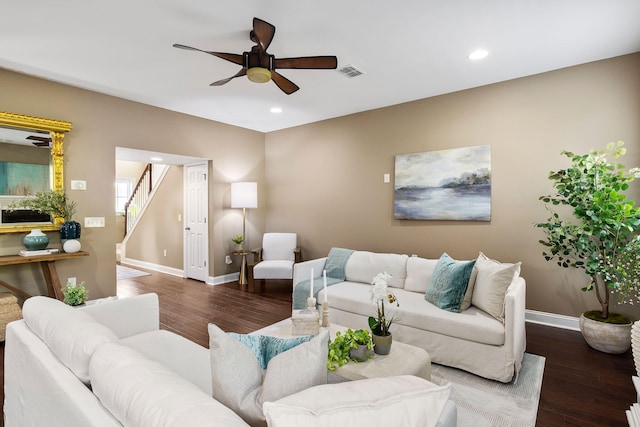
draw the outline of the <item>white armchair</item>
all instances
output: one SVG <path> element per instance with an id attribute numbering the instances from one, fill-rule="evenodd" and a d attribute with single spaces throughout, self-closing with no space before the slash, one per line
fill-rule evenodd
<path id="1" fill-rule="evenodd" d="M 249 291 L 255 292 L 255 280 L 278 279 L 293 279 L 293 265 L 297 262 L 301 262 L 301 254 L 300 249 L 297 245 L 297 233 L 264 233 L 262 246 L 253 250 L 254 258 L 253 264 L 249 266 Z"/>

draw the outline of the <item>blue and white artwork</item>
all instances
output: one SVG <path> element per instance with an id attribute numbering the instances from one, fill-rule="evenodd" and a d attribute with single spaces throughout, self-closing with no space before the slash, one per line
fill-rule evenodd
<path id="1" fill-rule="evenodd" d="M 489 145 L 460 148 L 395 156 L 394 213 L 396 219 L 427 220 L 445 220 L 490 221 L 491 217 L 491 149 Z"/>
<path id="2" fill-rule="evenodd" d="M 0 195 L 23 196 L 32 195 L 40 191 L 45 191 L 50 188 L 50 170 L 49 165 L 20 163 L 0 161 Z"/>

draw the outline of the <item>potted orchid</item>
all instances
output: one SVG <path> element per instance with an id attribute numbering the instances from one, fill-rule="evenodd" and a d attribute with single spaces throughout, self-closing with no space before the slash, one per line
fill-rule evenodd
<path id="1" fill-rule="evenodd" d="M 396 306 L 400 306 L 394 294 L 389 289 L 388 283 L 391 279 L 392 275 L 386 272 L 382 272 L 375 276 L 372 281 L 370 291 L 371 299 L 376 305 L 376 317 L 370 316 L 368 320 L 369 326 L 372 332 L 374 345 L 374 351 L 378 354 L 388 354 L 390 350 L 392 340 L 392 336 L 389 329 L 395 319 L 392 315 L 391 319 L 387 319 L 385 311 L 385 299 L 391 304 L 396 303 Z"/>

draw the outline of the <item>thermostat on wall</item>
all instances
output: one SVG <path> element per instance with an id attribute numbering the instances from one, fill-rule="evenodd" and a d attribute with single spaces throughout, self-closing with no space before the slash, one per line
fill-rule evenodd
<path id="1" fill-rule="evenodd" d="M 86 181 L 80 180 L 71 180 L 71 189 L 74 190 L 86 190 Z"/>

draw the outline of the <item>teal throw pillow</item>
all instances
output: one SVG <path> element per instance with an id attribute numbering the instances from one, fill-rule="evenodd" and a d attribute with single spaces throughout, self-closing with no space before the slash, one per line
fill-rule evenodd
<path id="1" fill-rule="evenodd" d="M 436 265 L 425 295 L 425 299 L 436 306 L 442 309 L 453 312 L 460 312 L 460 307 L 464 297 L 474 265 L 477 260 L 467 261 L 457 261 L 451 258 L 447 253 L 443 253 Z"/>
<path id="2" fill-rule="evenodd" d="M 275 356 L 293 348 L 302 343 L 310 341 L 314 337 L 313 335 L 290 338 L 279 338 L 270 336 L 258 335 L 245 335 L 229 332 L 228 335 L 245 345 L 255 354 L 260 364 L 261 369 L 266 369 L 269 362 Z"/>

